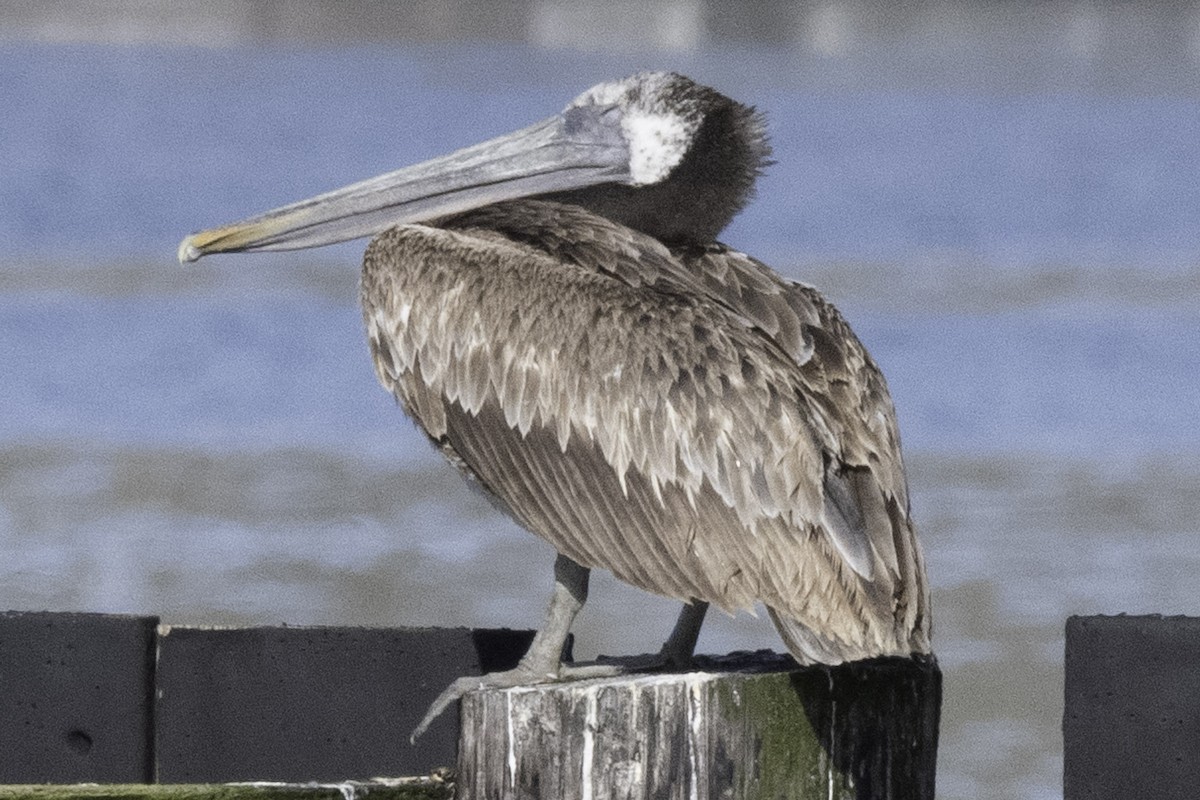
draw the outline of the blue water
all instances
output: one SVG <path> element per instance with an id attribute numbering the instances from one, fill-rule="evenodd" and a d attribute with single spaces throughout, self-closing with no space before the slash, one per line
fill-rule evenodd
<path id="1" fill-rule="evenodd" d="M 1192 266 L 1200 207 L 1200 108 L 1194 95 L 1129 96 L 1063 91 L 1009 95 L 937 88 L 841 91 L 806 84 L 796 75 L 740 70 L 722 81 L 727 56 L 590 58 L 516 48 L 451 46 L 425 50 L 386 48 L 204 50 L 36 46 L 0 44 L 0 141 L 5 151 L 0 174 L 0 234 L 8 257 L 81 257 L 92 263 L 135 256 L 154 259 L 173 252 L 180 232 L 297 198 L 462 146 L 547 116 L 590 84 L 645 67 L 678 67 L 769 113 L 777 162 L 760 185 L 760 199 L 725 236 L 748 250 L 787 259 L 852 259 L 893 263 L 944 251 L 992 267 L 1056 263 L 1089 266 L 1138 264 L 1153 268 Z M 756 58 L 769 66 L 779 55 L 761 50 Z"/>
<path id="2" fill-rule="evenodd" d="M 502 46 L 189 49 L 6 44 L 0 45 L 0 436 L 0 606 L 162 613 L 169 622 L 243 622 L 534 625 L 543 605 L 550 552 L 459 487 L 374 382 L 355 301 L 360 242 L 316 252 L 173 263 L 181 236 L 471 143 L 549 115 L 591 84 L 645 67 L 676 67 L 764 110 L 771 121 L 776 163 L 723 239 L 826 291 L 844 310 L 887 374 L 897 405 L 934 589 L 937 645 L 948 681 L 940 782 L 943 797 L 1055 796 L 1059 789 L 1062 625 L 1067 613 L 1197 612 L 1200 417 L 1200 96 L 1183 87 L 1104 91 L 1057 72 L 1035 85 L 949 76 L 943 81 L 853 80 L 855 63 L 831 78 L 827 63 L 767 49 L 679 56 L 589 55 Z M 671 607 L 600 577 L 579 628 L 583 654 L 648 649 L 670 625 Z M 768 625 L 744 618 L 712 620 L 701 647 L 777 646 Z"/>

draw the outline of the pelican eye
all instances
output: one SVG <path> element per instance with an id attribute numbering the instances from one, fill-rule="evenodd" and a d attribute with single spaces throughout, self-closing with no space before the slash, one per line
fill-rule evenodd
<path id="1" fill-rule="evenodd" d="M 603 106 L 586 105 L 568 108 L 562 115 L 562 132 L 568 136 L 575 137 L 601 129 L 619 109 L 615 105 Z"/>

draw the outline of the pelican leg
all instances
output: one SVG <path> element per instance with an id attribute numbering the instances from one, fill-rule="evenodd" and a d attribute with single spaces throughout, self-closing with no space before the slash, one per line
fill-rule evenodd
<path id="1" fill-rule="evenodd" d="M 597 677 L 616 674 L 620 669 L 611 665 L 595 665 L 564 667 L 561 663 L 563 648 L 573 620 L 586 601 L 590 570 L 559 553 L 554 564 L 555 584 L 546 617 L 524 657 L 515 669 L 478 676 L 464 676 L 451 683 L 433 702 L 422 720 L 409 738 L 413 743 L 445 708 L 470 691 L 486 688 L 506 688 L 552 682 L 565 678 Z"/>
<path id="2" fill-rule="evenodd" d="M 587 599 L 590 569 L 582 566 L 565 556 L 558 554 L 554 565 L 555 585 L 545 619 L 515 671 L 524 670 L 534 676 L 546 676 L 539 682 L 554 681 L 560 673 L 562 652 L 573 620 Z"/>
<path id="3" fill-rule="evenodd" d="M 644 673 L 686 669 L 692 666 L 694 653 L 698 637 L 709 605 L 706 601 L 695 600 L 683 605 L 671 634 L 657 653 L 612 658 L 601 656 L 601 660 L 614 664 L 620 672 Z"/>
<path id="4" fill-rule="evenodd" d="M 709 604 L 704 601 L 697 600 L 683 606 L 673 630 L 658 654 L 665 667 L 682 668 L 690 666 L 701 629 Z"/>

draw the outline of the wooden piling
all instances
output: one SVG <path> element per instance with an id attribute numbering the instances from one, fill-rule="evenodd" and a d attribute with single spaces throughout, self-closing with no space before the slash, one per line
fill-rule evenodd
<path id="1" fill-rule="evenodd" d="M 750 800 L 754 798 L 852 798 L 856 800 L 929 800 L 933 798 L 941 680 L 935 660 L 885 659 L 831 667 L 797 668 L 792 660 L 768 652 L 710 659 L 703 672 L 625 676 L 542 686 L 472 692 L 462 700 L 457 796 L 474 800 L 597 800 L 601 798 L 667 798 L 683 800 Z"/>

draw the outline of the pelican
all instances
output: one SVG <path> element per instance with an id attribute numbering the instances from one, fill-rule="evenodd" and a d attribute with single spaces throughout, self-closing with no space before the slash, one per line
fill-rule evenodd
<path id="1" fill-rule="evenodd" d="M 912 521 L 895 412 L 883 375 L 840 313 L 811 286 L 784 279 L 762 263 L 715 240 L 746 203 L 770 154 L 763 117 L 754 110 L 676 73 L 645 72 L 590 88 L 555 116 L 504 136 L 183 239 L 178 258 L 188 263 L 208 254 L 306 248 L 369 236 L 361 277 L 361 305 L 376 376 L 438 449 L 521 525 L 553 545 L 555 584 L 545 620 L 519 666 L 510 671 L 456 680 L 435 702 L 414 737 L 448 704 L 473 688 L 543 683 L 595 672 L 599 667 L 563 665 L 560 658 L 572 621 L 586 600 L 590 569 L 603 568 L 636 587 L 682 601 L 684 608 L 660 655 L 663 662 L 687 664 L 709 603 L 731 613 L 763 604 L 787 648 L 801 665 L 929 653 L 930 605 L 924 562 Z"/>

